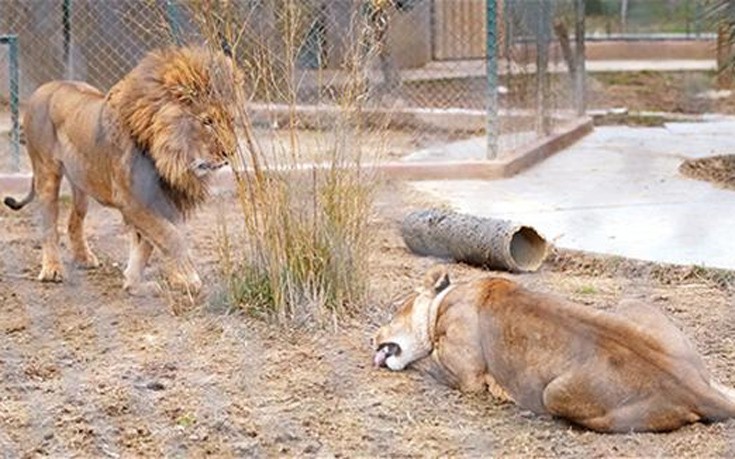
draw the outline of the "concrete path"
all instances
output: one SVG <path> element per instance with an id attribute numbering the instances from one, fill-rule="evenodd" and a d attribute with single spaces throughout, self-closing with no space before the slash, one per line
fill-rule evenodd
<path id="1" fill-rule="evenodd" d="M 720 154 L 735 154 L 735 118 L 712 116 L 701 122 L 675 122 L 660 128 L 600 127 L 574 145 L 515 177 L 491 181 L 440 181 L 412 182 L 417 189 L 448 201 L 457 211 L 483 216 L 510 219 L 533 226 L 560 247 L 610 254 L 651 261 L 735 269 L 735 191 L 720 189 L 708 183 L 685 178 L 677 172 L 682 160 Z"/>

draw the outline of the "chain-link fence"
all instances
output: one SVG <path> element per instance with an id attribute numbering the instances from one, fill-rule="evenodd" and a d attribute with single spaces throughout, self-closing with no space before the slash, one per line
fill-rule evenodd
<path id="1" fill-rule="evenodd" d="M 356 60 L 366 76 L 366 106 L 403 110 L 432 109 L 451 118 L 453 109 L 463 109 L 481 118 L 489 106 L 502 153 L 554 130 L 559 121 L 577 116 L 583 105 L 583 0 L 386 0 L 128 0 L 108 1 L 86 0 L 6 0 L 0 3 L 0 34 L 16 36 L 19 48 L 19 94 L 21 104 L 40 84 L 57 78 L 83 80 L 106 91 L 148 51 L 163 45 L 207 42 L 236 55 L 249 78 L 247 83 L 252 102 L 283 102 L 304 105 L 328 105 L 337 102 Z M 483 133 L 486 123 L 444 129 L 414 125 L 404 129 L 411 149 Z M 14 169 L 10 115 L 1 118 L 3 170 Z M 0 88 L 8 108 L 10 75 L 7 50 L 0 48 Z M 21 152 L 20 168 L 29 167 Z"/>
<path id="2" fill-rule="evenodd" d="M 652 36 L 665 36 L 669 38 L 699 38 L 715 32 L 712 22 L 706 19 L 707 0 L 587 0 L 586 4 L 588 17 L 587 22 L 588 36 L 593 39 L 608 39 L 612 37 Z"/>

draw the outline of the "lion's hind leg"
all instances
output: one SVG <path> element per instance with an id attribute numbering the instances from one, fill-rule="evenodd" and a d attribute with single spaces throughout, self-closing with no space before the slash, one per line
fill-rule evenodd
<path id="1" fill-rule="evenodd" d="M 73 203 L 68 224 L 68 231 L 74 259 L 78 266 L 87 269 L 95 268 L 99 266 L 99 262 L 97 258 L 90 249 L 85 235 L 83 226 L 85 217 L 88 209 L 88 196 L 79 188 L 72 184 L 71 186 L 73 199 Z"/>
<path id="2" fill-rule="evenodd" d="M 145 296 L 158 294 L 160 289 L 157 283 L 153 282 L 143 282 L 143 273 L 154 248 L 152 244 L 134 229 L 130 230 L 129 256 L 128 263 L 124 273 L 125 280 L 123 288 L 132 295 L 137 296 Z"/>
<path id="3" fill-rule="evenodd" d="M 44 164 L 42 173 L 34 163 L 34 178 L 36 191 L 39 199 L 41 211 L 42 243 L 42 267 L 37 279 L 46 282 L 61 282 L 63 278 L 63 265 L 60 257 L 58 225 L 58 202 L 62 173 L 62 166 L 58 163 Z"/>
<path id="4" fill-rule="evenodd" d="M 161 251 L 167 261 L 168 280 L 172 287 L 191 293 L 197 293 L 201 290 L 202 282 L 195 268 L 184 239 L 179 229 L 174 223 L 149 212 L 137 209 L 128 211 L 123 210 L 126 221 L 138 231 L 143 241 Z"/>

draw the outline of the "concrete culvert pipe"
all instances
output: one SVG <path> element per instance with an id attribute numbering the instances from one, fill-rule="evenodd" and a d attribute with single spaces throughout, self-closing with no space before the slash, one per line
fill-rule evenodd
<path id="1" fill-rule="evenodd" d="M 401 229 L 402 236 L 409 249 L 419 255 L 445 258 L 491 269 L 499 269 L 517 272 L 528 272 L 535 271 L 540 267 L 547 256 L 549 245 L 545 239 L 532 227 L 503 220 L 484 218 L 437 209 L 430 209 L 411 213 L 404 219 Z"/>

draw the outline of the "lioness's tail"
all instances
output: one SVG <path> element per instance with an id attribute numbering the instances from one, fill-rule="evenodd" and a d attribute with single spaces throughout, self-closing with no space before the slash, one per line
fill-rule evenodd
<path id="1" fill-rule="evenodd" d="M 707 408 L 703 412 L 705 419 L 714 420 L 718 420 L 730 418 L 735 418 L 735 389 L 721 384 L 711 379 L 709 385 L 714 391 L 714 397 L 707 401 L 711 402 L 702 406 Z"/>
<path id="2" fill-rule="evenodd" d="M 27 196 L 20 201 L 18 201 L 14 198 L 10 196 L 5 197 L 4 204 L 13 210 L 19 210 L 29 203 L 34 199 L 35 195 L 35 185 L 36 184 L 32 183 L 31 188 Z"/>
<path id="3" fill-rule="evenodd" d="M 714 380 L 710 380 L 710 385 L 725 396 L 727 398 L 735 405 L 735 389 L 724 385 Z"/>

